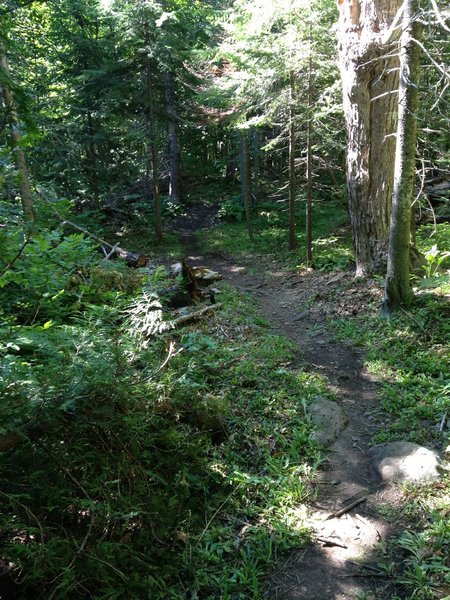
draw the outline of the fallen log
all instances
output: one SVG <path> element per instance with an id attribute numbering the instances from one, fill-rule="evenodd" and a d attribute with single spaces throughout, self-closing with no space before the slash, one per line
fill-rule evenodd
<path id="1" fill-rule="evenodd" d="M 222 307 L 222 303 L 219 303 L 210 305 L 192 313 L 185 315 L 183 315 L 173 320 L 168 322 L 173 328 L 175 328 L 182 324 L 196 319 L 200 317 L 209 312 L 211 312 L 221 307 Z"/>
<path id="2" fill-rule="evenodd" d="M 105 247 L 110 250 L 105 259 L 108 259 L 115 254 L 126 261 L 129 266 L 136 267 L 142 267 L 146 265 L 148 261 L 148 258 L 142 254 L 131 252 L 116 245 L 111 244 L 82 227 L 66 219 L 61 221 L 61 225 L 67 225 L 83 233 L 87 236 L 96 241 L 103 247 Z"/>
<path id="3" fill-rule="evenodd" d="M 51 202 L 40 186 L 36 186 L 36 189 L 39 194 L 50 206 L 50 208 L 54 215 L 61 221 L 61 225 L 67 225 L 83 233 L 88 237 L 99 243 L 102 246 L 110 250 L 105 258 L 108 259 L 115 254 L 126 261 L 129 266 L 134 267 L 143 267 L 148 263 L 148 258 L 144 255 L 139 253 L 131 252 L 116 245 L 113 245 L 94 234 L 85 228 L 73 222 L 63 218 L 57 210 L 53 207 Z"/>

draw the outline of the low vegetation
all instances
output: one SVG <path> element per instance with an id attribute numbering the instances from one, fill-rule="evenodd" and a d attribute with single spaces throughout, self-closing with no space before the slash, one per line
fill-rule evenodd
<path id="1" fill-rule="evenodd" d="M 196 595 L 206 598 L 260 597 L 265 577 L 285 549 L 303 546 L 308 538 L 305 501 L 313 493 L 310 483 L 322 458 L 311 438 L 305 407 L 311 398 L 326 391 L 325 381 L 292 365 L 293 347 L 283 338 L 271 335 L 249 300 L 223 284 L 220 291 L 221 311 L 201 324 L 146 339 L 144 322 L 130 318 L 132 307 L 144 293 L 151 294 L 159 281 L 118 262 L 105 261 L 84 236 L 56 230 L 32 236 L 18 261 L 2 274 L 1 391 L 3 402 L 1 421 L 3 451 L 2 460 L 2 551 L 5 573 L 3 584 L 15 598 L 124 598 L 177 598 Z M 19 239 L 9 225 L 3 255 L 14 259 Z"/>
<path id="2" fill-rule="evenodd" d="M 219 213 L 222 223 L 220 227 L 199 232 L 198 239 L 202 247 L 210 252 L 222 252 L 240 258 L 254 254 L 271 254 L 291 268 L 300 268 L 306 266 L 306 256 L 305 215 L 302 209 L 297 210 L 297 220 L 299 232 L 297 237 L 298 248 L 292 251 L 288 250 L 287 236 L 288 216 L 285 202 L 281 202 L 277 205 L 269 202 L 261 202 L 255 208 L 255 215 L 253 220 L 254 240 L 251 241 L 245 231 L 244 212 L 238 198 L 230 197 L 221 207 Z M 313 267 L 320 270 L 330 270 L 346 268 L 352 261 L 351 239 L 348 224 L 348 215 L 342 201 L 321 199 L 316 205 L 314 218 Z"/>

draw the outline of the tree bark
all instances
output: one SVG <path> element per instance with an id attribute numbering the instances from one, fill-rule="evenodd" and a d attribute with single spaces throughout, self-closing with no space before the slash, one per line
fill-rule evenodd
<path id="1" fill-rule="evenodd" d="M 417 18 L 419 9 L 417 0 L 406 0 L 404 4 L 402 31 L 400 43 L 400 64 L 399 107 L 394 175 L 394 184 L 386 282 L 383 309 L 388 312 L 408 304 L 412 298 L 409 267 L 411 231 L 411 210 L 414 191 L 415 162 L 418 100 L 418 87 L 420 76 L 420 48 L 415 42 L 421 39 L 423 27 Z"/>
<path id="2" fill-rule="evenodd" d="M 395 134 L 397 119 L 398 58 L 396 46 L 392 44 L 399 33 L 397 22 L 402 0 L 338 0 L 339 10 L 339 49 L 343 91 L 343 101 L 347 132 L 347 178 L 351 224 L 356 257 L 356 274 L 364 276 L 384 268 L 386 263 L 394 172 Z"/>
<path id="3" fill-rule="evenodd" d="M 253 191 L 256 201 L 259 201 L 261 194 L 261 184 L 260 180 L 261 164 L 261 149 L 260 132 L 259 127 L 253 127 L 253 143 L 254 149 L 253 155 L 254 159 L 253 164 Z"/>
<path id="4" fill-rule="evenodd" d="M 93 207 L 98 207 L 100 193 L 98 167 L 99 162 L 98 159 L 98 154 L 95 139 L 96 128 L 92 114 L 92 110 L 89 106 L 87 110 L 87 115 L 86 119 L 88 139 L 86 150 L 87 161 L 86 162 L 86 170 L 87 176 L 90 181 L 93 195 L 95 203 Z"/>
<path id="5" fill-rule="evenodd" d="M 169 164 L 169 168 L 170 188 L 169 193 L 172 199 L 179 203 L 183 202 L 183 197 L 181 171 L 181 156 L 178 131 L 178 119 L 176 106 L 174 74 L 166 71 L 163 75 L 165 94 L 168 125 Z"/>
<path id="6" fill-rule="evenodd" d="M 312 95 L 313 91 L 312 54 L 312 23 L 310 14 L 309 33 L 308 71 L 307 111 L 307 157 L 306 198 L 306 260 L 308 268 L 312 266 L 313 257 L 312 246 Z"/>
<path id="7" fill-rule="evenodd" d="M 15 107 L 13 94 L 5 82 L 2 86 L 3 95 L 10 131 L 11 145 L 15 163 L 19 176 L 19 182 L 21 202 L 24 218 L 28 223 L 34 221 L 34 211 L 32 198 L 30 181 L 25 156 L 21 144 L 21 137 L 19 125 L 19 119 Z M 0 68 L 7 77 L 9 76 L 9 66 L 7 58 L 0 46 Z"/>
<path id="8" fill-rule="evenodd" d="M 295 74 L 291 70 L 290 75 L 289 100 L 289 223 L 288 246 L 289 250 L 294 250 L 297 246 L 296 232 L 295 215 L 296 187 L 295 153 L 296 145 L 296 135 L 294 117 L 295 119 Z"/>
<path id="9" fill-rule="evenodd" d="M 247 130 L 241 129 L 241 187 L 242 199 L 245 209 L 247 229 L 250 240 L 253 241 L 253 232 L 251 212 L 250 181 L 249 149 L 248 134 Z"/>
<path id="10" fill-rule="evenodd" d="M 161 205 L 159 189 L 159 178 L 158 145 L 156 137 L 155 119 L 154 108 L 154 93 L 152 73 L 150 61 L 148 58 L 147 63 L 147 88 L 148 98 L 149 138 L 151 161 L 151 171 L 152 191 L 155 214 L 155 236 L 157 241 L 162 241 L 162 226 Z"/>

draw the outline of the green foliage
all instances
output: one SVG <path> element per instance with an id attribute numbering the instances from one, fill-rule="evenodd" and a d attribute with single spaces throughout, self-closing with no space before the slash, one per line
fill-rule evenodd
<path id="1" fill-rule="evenodd" d="M 244 222 L 238 216 L 244 209 L 233 198 L 222 204 L 221 213 L 228 222 L 212 229 L 201 231 L 197 237 L 205 252 L 213 250 L 223 252 L 233 256 L 242 258 L 256 252 L 260 254 L 271 254 L 287 263 L 292 267 L 297 268 L 305 264 L 305 248 L 306 240 L 304 230 L 305 217 L 303 207 L 298 213 L 297 237 L 299 245 L 297 250 L 289 252 L 287 241 L 287 214 L 283 206 L 274 206 L 266 202 L 257 207 L 253 221 L 254 225 L 254 242 L 249 241 Z M 340 201 L 318 200 L 314 209 L 315 234 L 314 247 L 314 267 L 321 270 L 345 269 L 352 259 L 351 244 L 348 231 L 345 226 L 347 221 L 347 214 Z"/>
<path id="2" fill-rule="evenodd" d="M 450 257 L 450 252 L 446 252 L 440 251 L 435 244 L 431 249 L 426 252 L 424 256 L 426 261 L 425 272 L 427 278 L 435 277 L 439 275 L 439 271 L 444 262 Z"/>
<path id="3" fill-rule="evenodd" d="M 3 299 L 4 315 L 22 324 L 43 323 L 52 319 L 60 322 L 69 316 L 77 313 L 91 303 L 112 301 L 118 292 L 131 293 L 140 286 L 142 279 L 141 275 L 128 269 L 123 264 L 101 261 L 100 254 L 96 256 L 94 244 L 80 233 L 67 235 L 60 230 L 37 230 L 30 234 L 22 234 L 18 228 L 9 225 L 0 230 L 0 246 L 5 267 L 4 272 L 0 277 Z M 8 269 L 8 264 L 12 262 L 26 241 L 27 243 L 17 260 Z"/>
<path id="4" fill-rule="evenodd" d="M 88 595 L 94 598 L 178 598 L 195 593 L 204 597 L 261 596 L 265 577 L 285 549 L 302 546 L 307 538 L 304 503 L 312 470 L 321 461 L 302 407 L 311 398 L 325 390 L 320 378 L 290 368 L 292 348 L 286 340 L 265 333 L 253 306 L 231 289 L 223 287 L 223 317 L 203 327 L 149 338 L 143 326 L 152 307 L 151 291 L 163 283 L 158 271 L 131 303 L 124 283 L 130 270 L 108 270 L 89 242 L 77 235 L 64 236 L 60 230 L 35 234 L 22 255 L 4 274 L 0 309 L 8 322 L 0 331 L 0 389 L 3 405 L 0 421 L 0 442 L 19 436 L 2 456 L 2 528 L 1 551 L 11 571 L 3 583 L 16 597 L 41 596 L 68 599 Z M 32 304 L 24 292 L 34 285 L 33 300 L 39 297 L 39 310 L 33 320 L 18 317 L 8 302 L 17 296 L 29 312 Z M 18 237 L 2 239 L 8 256 L 15 254 Z M 42 297 L 46 285 L 57 298 Z M 49 276 L 49 259 L 58 262 Z M 168 346 L 173 348 L 166 363 Z"/>
<path id="5" fill-rule="evenodd" d="M 437 515 L 433 515 L 431 523 L 427 525 L 423 531 L 419 532 L 407 530 L 398 538 L 397 546 L 405 552 L 404 570 L 402 575 L 396 581 L 406 587 L 410 593 L 410 599 L 429 600 L 442 597 L 449 588 L 450 582 L 450 566 L 448 559 L 450 552 L 450 525 L 448 519 L 441 518 Z"/>
<path id="6" fill-rule="evenodd" d="M 239 197 L 233 197 L 235 198 L 228 199 L 222 204 L 218 214 L 225 220 L 232 222 L 243 223 L 245 216 L 245 210 Z"/>
<path id="7" fill-rule="evenodd" d="M 379 415 L 383 422 L 383 430 L 375 436 L 374 442 L 381 442 L 402 439 L 441 449 L 447 447 L 450 441 L 448 429 L 441 427 L 443 416 L 447 415 L 450 391 L 448 342 L 450 333 L 448 303 L 441 295 L 438 277 L 433 279 L 435 287 L 420 292 L 409 312 L 403 312 L 386 321 L 375 316 L 335 322 L 334 327 L 338 335 L 366 348 L 366 366 L 382 383 L 381 397 L 384 411 Z M 392 542 L 389 555 L 397 582 L 407 589 L 408 598 L 426 600 L 443 598 L 450 582 L 448 513 L 449 483 L 447 476 L 442 482 L 404 491 L 405 503 L 393 510 L 395 523 L 407 521 L 408 529 Z M 395 564 L 400 554 L 401 562 Z"/>

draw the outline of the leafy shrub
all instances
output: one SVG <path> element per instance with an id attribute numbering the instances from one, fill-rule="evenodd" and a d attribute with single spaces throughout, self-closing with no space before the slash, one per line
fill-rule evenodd
<path id="1" fill-rule="evenodd" d="M 232 222 L 242 223 L 245 218 L 245 209 L 239 197 L 234 197 L 225 201 L 222 205 L 218 213 L 220 217 L 227 221 Z"/>

